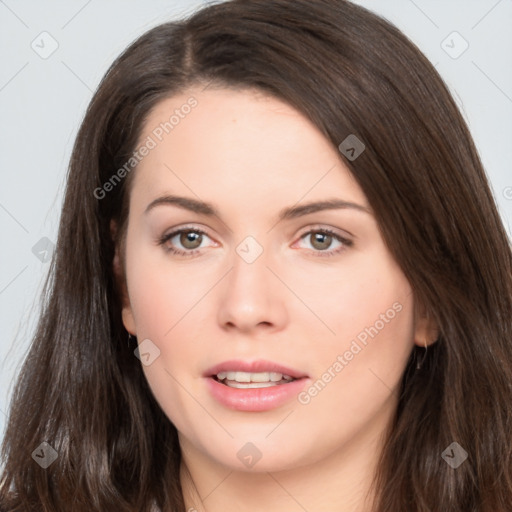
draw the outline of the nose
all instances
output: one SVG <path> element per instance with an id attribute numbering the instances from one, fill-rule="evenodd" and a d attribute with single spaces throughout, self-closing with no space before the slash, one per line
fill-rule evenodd
<path id="1" fill-rule="evenodd" d="M 285 288 L 275 274 L 275 270 L 269 255 L 265 250 L 253 261 L 247 260 L 237 252 L 233 255 L 232 266 L 231 270 L 223 281 L 221 290 L 218 296 L 218 322 L 223 330 L 236 330 L 245 334 L 263 330 L 267 332 L 282 330 L 288 321 L 288 315 L 285 303 L 286 299 Z"/>

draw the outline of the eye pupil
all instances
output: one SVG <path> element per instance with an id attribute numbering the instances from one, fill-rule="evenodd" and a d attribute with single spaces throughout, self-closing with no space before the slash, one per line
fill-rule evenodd
<path id="1" fill-rule="evenodd" d="M 180 242 L 185 248 L 190 249 L 194 249 L 200 246 L 202 241 L 202 234 L 190 231 L 188 232 L 182 232 L 180 238 Z"/>
<path id="2" fill-rule="evenodd" d="M 326 233 L 317 233 L 313 235 L 312 245 L 317 249 L 322 250 L 328 249 L 327 248 L 331 245 L 332 239 L 332 235 L 330 235 Z M 315 244 L 319 243 L 319 245 Z"/>

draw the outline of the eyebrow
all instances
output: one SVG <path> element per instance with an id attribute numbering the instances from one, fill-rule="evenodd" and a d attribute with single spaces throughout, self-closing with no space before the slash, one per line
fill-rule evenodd
<path id="1" fill-rule="evenodd" d="M 320 211 L 338 209 L 352 209 L 372 215 L 371 211 L 368 207 L 340 199 L 335 198 L 325 200 L 307 203 L 282 209 L 277 216 L 279 221 L 292 219 Z M 144 213 L 146 214 L 156 207 L 162 205 L 173 205 L 201 215 L 220 217 L 219 211 L 210 203 L 191 198 L 173 195 L 166 195 L 157 198 L 148 205 Z"/>

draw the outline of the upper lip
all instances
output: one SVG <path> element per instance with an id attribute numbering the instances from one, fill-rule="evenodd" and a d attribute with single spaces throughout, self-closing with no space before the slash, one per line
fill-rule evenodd
<path id="1" fill-rule="evenodd" d="M 274 372 L 289 376 L 296 379 L 307 377 L 307 374 L 298 370 L 284 366 L 275 362 L 263 360 L 246 361 L 242 360 L 228 360 L 215 365 L 206 370 L 203 375 L 205 377 L 211 377 L 216 375 L 221 372 L 234 371 L 253 373 Z"/>

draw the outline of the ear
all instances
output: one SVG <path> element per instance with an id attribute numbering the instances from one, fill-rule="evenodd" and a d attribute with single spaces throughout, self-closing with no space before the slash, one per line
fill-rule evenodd
<path id="1" fill-rule="evenodd" d="M 135 323 L 129 298 L 126 281 L 126 278 L 120 255 L 120 244 L 116 242 L 115 253 L 113 260 L 113 270 L 115 279 L 121 300 L 122 314 L 122 321 L 125 328 L 129 333 L 135 336 L 136 332 Z M 113 240 L 116 240 L 117 225 L 113 219 L 110 224 L 110 229 Z"/>
<path id="2" fill-rule="evenodd" d="M 431 345 L 435 343 L 439 336 L 439 329 L 435 321 L 431 318 L 426 309 L 423 305 L 418 303 L 417 307 L 415 310 L 415 321 L 414 340 L 416 345 L 423 347 Z"/>

